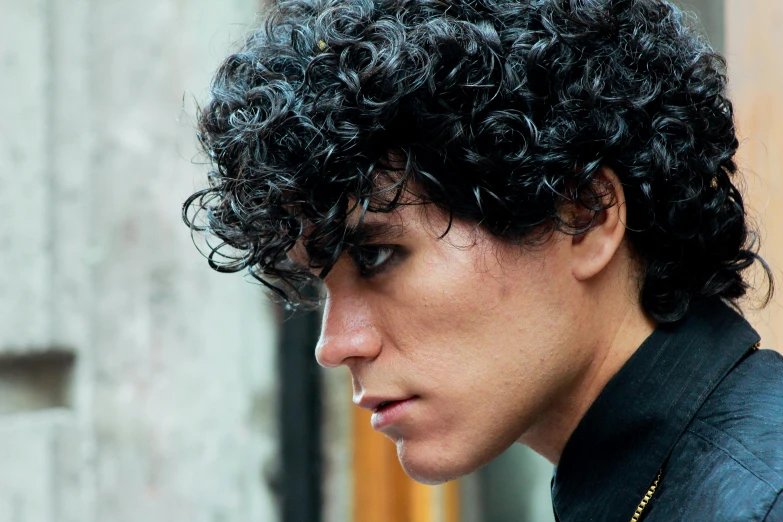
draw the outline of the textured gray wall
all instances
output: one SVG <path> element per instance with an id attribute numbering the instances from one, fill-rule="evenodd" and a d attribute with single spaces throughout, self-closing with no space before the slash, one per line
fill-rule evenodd
<path id="1" fill-rule="evenodd" d="M 710 42 L 716 50 L 722 53 L 725 52 L 724 0 L 678 0 L 677 3 L 698 17 L 698 24 L 708 38 Z"/>
<path id="2" fill-rule="evenodd" d="M 213 273 L 194 249 L 178 210 L 186 195 L 204 184 L 206 167 L 194 164 L 193 97 L 203 101 L 210 75 L 231 44 L 254 19 L 257 0 L 208 1 L 140 0 L 135 2 L 76 0 L 0 0 L 0 217 L 0 510 L 0 522 L 169 522 L 177 519 L 196 522 L 275 521 L 276 505 L 267 480 L 274 476 L 277 449 L 274 362 L 276 321 L 260 289 L 238 277 Z"/>

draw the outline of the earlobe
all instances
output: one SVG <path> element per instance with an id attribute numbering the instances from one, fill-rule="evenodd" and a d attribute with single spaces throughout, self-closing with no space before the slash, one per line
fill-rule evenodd
<path id="1" fill-rule="evenodd" d="M 583 233 L 572 237 L 572 274 L 577 280 L 585 281 L 598 275 L 607 267 L 615 255 L 623 241 L 625 231 L 626 211 L 624 193 L 621 183 L 613 170 L 604 166 L 594 181 L 603 187 L 600 194 L 602 206 L 606 207 L 597 214 L 589 230 Z"/>

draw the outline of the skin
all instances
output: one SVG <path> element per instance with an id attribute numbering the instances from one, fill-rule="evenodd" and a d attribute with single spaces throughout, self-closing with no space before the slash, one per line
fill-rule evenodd
<path id="1" fill-rule="evenodd" d="M 447 226 L 447 216 L 429 206 L 403 206 L 391 214 L 368 214 L 365 223 L 392 229 L 375 242 L 395 247 L 395 255 L 374 257 L 387 260 L 378 273 L 368 275 L 348 256 L 341 258 L 324 281 L 327 292 L 321 334 L 316 351 L 317 362 L 328 368 L 347 366 L 352 375 L 355 403 L 367 397 L 415 397 L 399 421 L 380 430 L 396 443 L 401 465 L 414 480 L 429 484 L 441 483 L 471 472 L 499 455 L 515 442 L 524 443 L 556 464 L 569 436 L 604 386 L 655 327 L 638 302 L 638 268 L 624 240 L 625 203 L 621 186 L 613 172 L 604 169 L 602 179 L 614 194 L 617 204 L 601 213 L 593 230 L 577 237 L 556 232 L 542 245 L 524 248 L 498 239 L 474 225 L 456 220 L 446 238 L 439 237 Z"/>

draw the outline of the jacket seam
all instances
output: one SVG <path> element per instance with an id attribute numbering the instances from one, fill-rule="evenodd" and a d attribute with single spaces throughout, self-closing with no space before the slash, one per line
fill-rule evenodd
<path id="1" fill-rule="evenodd" d="M 762 522 L 768 521 L 767 520 L 772 510 L 780 499 L 782 494 L 783 494 L 783 490 L 780 490 L 773 499 L 771 503 L 762 520 Z"/>
<path id="2" fill-rule="evenodd" d="M 691 425 L 687 429 L 688 432 L 701 439 L 718 449 L 732 460 L 759 480 L 771 488 L 776 494 L 776 499 L 782 490 L 780 485 L 772 484 L 755 470 L 751 468 L 716 441 L 711 439 L 709 436 L 702 434 L 694 430 Z M 751 455 L 757 459 L 763 464 L 767 465 L 762 461 L 741 442 L 726 432 L 707 423 L 698 419 L 694 419 L 694 423 L 703 423 L 721 433 L 736 443 Z M 779 480 L 783 481 L 783 478 L 773 469 L 767 466 L 769 470 L 777 476 Z"/>

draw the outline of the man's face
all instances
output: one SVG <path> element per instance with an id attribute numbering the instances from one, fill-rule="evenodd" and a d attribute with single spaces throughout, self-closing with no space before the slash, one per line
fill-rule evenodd
<path id="1" fill-rule="evenodd" d="M 590 336 L 580 326 L 586 323 L 578 288 L 572 275 L 568 254 L 571 237 L 556 233 L 542 246 L 524 248 L 504 242 L 476 227 L 456 220 L 445 238 L 439 237 L 448 226 L 447 216 L 429 206 L 404 206 L 392 214 L 367 214 L 366 227 L 383 232 L 352 256 L 343 256 L 325 280 L 327 294 L 321 335 L 315 355 L 324 367 L 348 366 L 353 376 L 354 403 L 374 411 L 373 426 L 396 442 L 400 461 L 406 472 L 419 482 L 438 483 L 466 474 L 493 459 L 541 421 L 542 415 L 559 402 L 588 365 Z M 384 405 L 379 401 L 402 401 Z"/>

